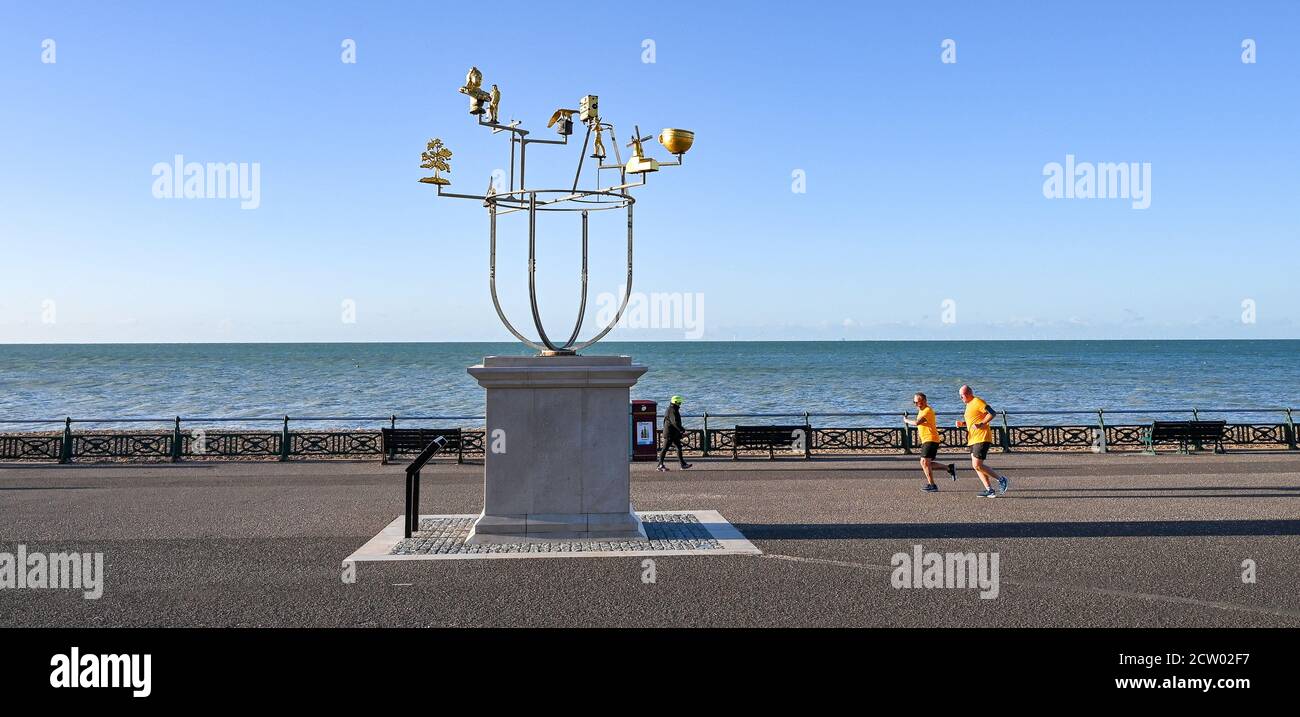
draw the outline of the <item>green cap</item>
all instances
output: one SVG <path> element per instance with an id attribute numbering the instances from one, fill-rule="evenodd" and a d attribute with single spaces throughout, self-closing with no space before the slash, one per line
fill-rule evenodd
<path id="1" fill-rule="evenodd" d="M 673 404 L 682 404 L 683 400 L 682 396 L 678 395 L 673 395 L 670 402 Z"/>

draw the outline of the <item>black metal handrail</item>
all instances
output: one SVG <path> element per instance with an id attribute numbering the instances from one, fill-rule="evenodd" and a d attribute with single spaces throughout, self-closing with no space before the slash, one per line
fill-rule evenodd
<path id="1" fill-rule="evenodd" d="M 463 423 L 484 421 L 484 416 L 467 415 L 389 416 L 224 417 L 158 418 L 139 417 L 38 419 L 0 418 L 0 459 L 54 459 L 67 464 L 78 458 L 143 458 L 181 461 L 193 457 L 264 457 L 287 461 L 297 457 L 336 457 L 382 455 L 382 441 L 378 427 L 314 427 L 321 422 L 380 422 L 395 429 L 400 422 L 460 422 L 464 454 L 482 453 L 485 434 L 483 427 L 465 428 Z M 1069 431 L 1089 425 L 1102 440 L 1098 448 L 1129 443 L 1127 426 L 1114 419 L 1187 417 L 1197 421 L 1212 415 L 1237 414 L 1254 417 L 1277 413 L 1280 422 L 1261 426 L 1252 421 L 1230 426 L 1230 432 L 1243 430 L 1245 438 L 1237 443 L 1278 444 L 1296 451 L 1298 433 L 1293 408 L 1141 408 L 1038 410 L 1002 407 L 999 417 L 1001 445 L 1005 451 L 1022 445 L 1016 436 L 1028 436 L 1025 447 L 1048 447 L 1058 443 L 1076 445 L 1078 437 L 1045 442 L 1032 433 Z M 737 419 L 799 418 L 803 424 L 822 425 L 817 433 L 836 430 L 866 430 L 873 434 L 861 448 L 896 447 L 908 453 L 914 441 L 906 430 L 898 441 L 873 435 L 893 424 L 900 431 L 903 417 L 912 415 L 908 412 L 707 412 L 683 415 L 688 421 L 688 437 L 701 434 L 696 444 L 705 456 L 724 445 L 713 439 L 725 437 L 718 424 Z M 1083 419 L 1065 424 L 1024 425 L 1015 420 L 1031 416 L 1076 416 Z M 875 426 L 835 426 L 830 420 L 836 418 L 881 417 L 892 419 Z M 43 424 L 61 424 L 61 435 L 31 430 Z M 237 424 L 275 423 L 275 428 L 242 427 Z M 136 427 L 142 424 L 164 424 L 166 431 L 150 426 Z M 942 418 L 960 414 L 940 410 Z M 115 424 L 123 426 L 119 432 L 109 427 Z M 843 443 L 842 439 L 832 437 L 831 443 Z M 628 419 L 636 417 L 629 406 Z"/>
<path id="2" fill-rule="evenodd" d="M 404 536 L 409 539 L 418 528 L 419 510 L 420 474 L 423 467 L 441 450 L 445 447 L 447 442 L 445 438 L 438 436 L 405 468 L 406 478 L 406 495 Z"/>

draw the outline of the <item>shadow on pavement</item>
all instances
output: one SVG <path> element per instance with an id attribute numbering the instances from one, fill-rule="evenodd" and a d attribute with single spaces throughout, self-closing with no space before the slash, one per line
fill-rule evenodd
<path id="1" fill-rule="evenodd" d="M 1058 522 L 984 523 L 883 523 L 819 524 L 733 524 L 749 540 L 904 539 L 982 538 L 1176 537 L 1233 536 L 1300 536 L 1300 520 L 1229 520 L 1223 521 Z"/>

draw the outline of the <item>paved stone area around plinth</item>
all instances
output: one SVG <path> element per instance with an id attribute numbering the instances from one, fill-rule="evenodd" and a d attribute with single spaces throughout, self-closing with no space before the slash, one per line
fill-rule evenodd
<path id="1" fill-rule="evenodd" d="M 408 539 L 402 535 L 403 521 L 400 517 L 347 559 L 351 561 L 382 560 L 565 557 L 621 557 L 671 555 L 757 555 L 762 554 L 715 511 L 655 511 L 638 513 L 648 534 L 645 540 L 592 540 L 570 539 L 545 540 L 500 544 L 470 544 L 466 542 L 477 515 L 422 515 L 418 530 Z"/>

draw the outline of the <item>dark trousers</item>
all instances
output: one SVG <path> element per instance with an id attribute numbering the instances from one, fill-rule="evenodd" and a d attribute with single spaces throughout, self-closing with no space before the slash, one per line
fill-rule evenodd
<path id="1" fill-rule="evenodd" d="M 666 433 L 664 433 L 664 442 L 659 455 L 658 464 L 663 465 L 670 446 L 675 446 L 679 461 L 682 465 L 686 464 L 683 454 L 682 436 Z"/>

